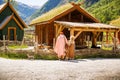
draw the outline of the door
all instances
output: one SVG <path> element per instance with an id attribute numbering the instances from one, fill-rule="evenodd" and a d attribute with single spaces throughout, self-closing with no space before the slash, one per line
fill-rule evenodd
<path id="1" fill-rule="evenodd" d="M 14 27 L 9 27 L 8 30 L 8 40 L 16 40 L 16 28 Z"/>

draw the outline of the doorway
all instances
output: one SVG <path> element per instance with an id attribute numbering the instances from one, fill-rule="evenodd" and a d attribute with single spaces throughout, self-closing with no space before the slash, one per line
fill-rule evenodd
<path id="1" fill-rule="evenodd" d="M 8 30 L 8 40 L 13 40 L 11 41 L 16 40 L 16 28 L 14 27 L 9 27 Z"/>

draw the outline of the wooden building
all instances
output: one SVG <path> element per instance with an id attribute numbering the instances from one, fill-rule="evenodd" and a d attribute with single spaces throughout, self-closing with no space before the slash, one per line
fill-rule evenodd
<path id="1" fill-rule="evenodd" d="M 3 35 L 5 35 L 5 38 L 8 40 L 17 40 L 21 41 L 23 39 L 24 33 L 24 28 L 27 28 L 27 26 L 20 17 L 16 11 L 8 1 L 7 3 L 5 3 L 1 5 L 0 6 L 0 40 L 3 40 Z"/>
<path id="2" fill-rule="evenodd" d="M 80 8 L 80 4 L 71 3 L 67 3 L 67 4 L 61 6 L 53 9 L 50 11 L 42 15 L 31 21 L 30 25 L 35 26 L 35 32 L 36 36 L 39 36 L 35 39 L 38 40 L 39 45 L 40 44 L 42 44 L 46 43 L 48 45 L 53 45 L 53 41 L 54 37 L 56 39 L 60 32 L 63 31 L 67 38 L 69 39 L 70 35 L 74 35 L 75 37 L 75 41 L 76 45 L 84 45 L 85 40 L 87 40 L 87 38 L 88 34 L 91 41 L 92 39 L 93 44 L 91 45 L 96 46 L 96 41 L 99 39 L 103 40 L 102 39 L 102 35 L 103 31 L 107 32 L 111 31 L 112 32 L 116 32 L 117 34 L 118 28 L 114 27 L 110 27 L 103 24 L 100 24 L 98 20 L 92 16 L 86 11 L 81 7 Z M 98 22 L 98 26 L 97 24 Z M 90 24 L 87 24 L 88 23 Z M 100 26 L 102 27 L 99 27 Z"/>

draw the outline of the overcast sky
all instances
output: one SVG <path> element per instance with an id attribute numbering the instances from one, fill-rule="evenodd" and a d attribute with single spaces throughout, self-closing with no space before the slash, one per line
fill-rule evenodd
<path id="1" fill-rule="evenodd" d="M 15 0 L 21 2 L 28 5 L 37 6 L 41 6 L 47 1 L 49 0 Z"/>

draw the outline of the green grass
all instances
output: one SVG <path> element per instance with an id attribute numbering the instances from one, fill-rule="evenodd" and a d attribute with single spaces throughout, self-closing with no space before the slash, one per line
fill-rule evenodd
<path id="1" fill-rule="evenodd" d="M 10 59 L 27 59 L 27 55 L 22 53 L 17 54 L 19 53 L 0 53 L 0 57 Z"/>
<path id="2" fill-rule="evenodd" d="M 58 7 L 57 7 L 42 15 L 33 20 L 32 20 L 30 24 L 33 24 L 46 21 L 50 20 L 55 17 L 68 10 L 72 8 L 73 7 L 70 3 L 66 3 L 68 4 Z"/>
<path id="3" fill-rule="evenodd" d="M 8 48 L 11 49 L 15 49 L 24 48 L 28 48 L 28 46 L 26 45 L 21 45 L 23 46 L 19 45 L 9 45 Z"/>

